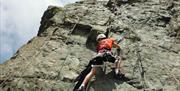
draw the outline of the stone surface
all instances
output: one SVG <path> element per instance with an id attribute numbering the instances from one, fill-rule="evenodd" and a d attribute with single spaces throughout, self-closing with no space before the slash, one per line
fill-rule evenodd
<path id="1" fill-rule="evenodd" d="M 100 75 L 103 77 L 95 77 L 90 81 L 89 91 L 179 91 L 180 89 L 180 48 L 180 4 L 179 0 L 120 0 L 114 5 L 115 11 L 110 7 L 106 6 L 109 0 L 95 0 L 89 1 L 79 1 L 75 3 L 66 5 L 65 7 L 50 6 L 45 12 L 42 18 L 40 28 L 37 36 L 30 40 L 27 44 L 22 46 L 14 55 L 10 60 L 0 65 L 0 91 L 72 91 L 75 77 L 84 69 L 90 59 L 96 55 L 95 49 L 96 43 L 95 39 L 98 33 L 102 33 L 109 29 L 113 32 L 109 35 L 118 40 L 126 35 L 126 39 L 120 43 L 123 53 L 124 63 L 123 67 L 126 78 L 124 79 L 115 79 L 111 70 L 111 64 L 108 64 L 107 70 L 105 75 Z M 94 3 L 91 1 L 97 1 Z"/>

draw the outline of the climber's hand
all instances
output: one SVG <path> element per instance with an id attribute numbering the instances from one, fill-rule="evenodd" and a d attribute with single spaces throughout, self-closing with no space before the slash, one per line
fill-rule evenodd
<path id="1" fill-rule="evenodd" d="M 117 51 L 120 52 L 121 50 L 121 48 L 117 48 Z"/>

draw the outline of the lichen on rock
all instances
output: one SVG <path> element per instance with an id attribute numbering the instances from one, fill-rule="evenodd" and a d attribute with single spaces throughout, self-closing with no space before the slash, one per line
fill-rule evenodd
<path id="1" fill-rule="evenodd" d="M 26 44 L 21 47 L 10 60 L 0 65 L 0 90 L 5 91 L 72 91 L 75 77 L 85 68 L 91 58 L 93 58 L 96 53 L 95 51 L 97 43 L 96 40 L 96 36 L 100 33 L 104 33 L 107 29 L 111 30 L 110 36 L 115 38 L 117 40 L 123 36 L 126 36 L 125 40 L 119 44 L 123 51 L 123 60 L 124 58 L 123 68 L 125 73 L 126 79 L 116 79 L 113 77 L 113 73 L 111 69 L 111 64 L 107 64 L 107 72 L 101 76 L 103 77 L 95 77 L 90 81 L 89 91 L 180 91 L 180 23 L 180 2 L 177 0 L 120 0 L 115 5 L 116 10 L 112 12 L 112 9 L 107 4 L 109 0 L 95 0 L 95 3 L 88 0 L 90 2 L 83 1 L 79 1 L 75 3 L 67 5 L 63 7 L 51 6 L 47 9 L 42 17 L 40 29 L 36 37 L 32 39 Z"/>

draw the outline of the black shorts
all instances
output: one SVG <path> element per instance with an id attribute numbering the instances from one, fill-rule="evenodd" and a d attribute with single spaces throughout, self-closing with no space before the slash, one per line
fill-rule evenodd
<path id="1" fill-rule="evenodd" d="M 104 62 L 108 62 L 115 63 L 116 59 L 112 54 L 111 52 L 104 52 L 101 56 L 97 56 L 91 60 L 91 65 L 103 65 Z"/>

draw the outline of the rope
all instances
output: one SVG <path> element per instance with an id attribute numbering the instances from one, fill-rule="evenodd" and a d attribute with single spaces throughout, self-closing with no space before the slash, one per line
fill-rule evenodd
<path id="1" fill-rule="evenodd" d="M 141 75 L 143 77 L 144 76 L 144 72 L 141 71 L 144 71 L 144 67 L 143 67 L 142 60 L 141 60 L 140 50 L 137 51 L 136 54 L 137 55 L 137 60 L 133 69 L 133 77 L 135 74 L 136 69 L 138 69 L 139 68 L 140 72 L 142 72 Z M 140 69 L 139 67 L 141 67 Z M 138 48 L 139 49 L 139 48 Z M 139 65 L 140 65 L 140 66 Z"/>
<path id="2" fill-rule="evenodd" d="M 74 24 L 73 28 L 72 28 L 68 34 L 69 36 L 65 41 L 65 43 L 66 45 L 71 35 L 75 28 L 76 28 L 77 24 L 79 24 L 80 20 L 80 18 L 76 16 L 77 18 L 77 20 L 78 22 Z M 70 53 L 71 52 L 67 53 L 67 54 L 64 61 L 63 62 L 61 68 L 59 70 L 57 77 L 58 78 L 60 74 L 61 71 L 62 73 L 62 70 L 65 65 L 66 60 Z M 86 15 L 88 11 L 87 9 L 83 14 L 82 17 Z M 48 75 L 46 75 L 45 79 L 48 79 Z M 42 90 L 42 85 L 39 90 L 40 91 Z M 57 80 L 56 78 L 55 80 Z"/>
<path id="3" fill-rule="evenodd" d="M 11 73 L 10 71 L 7 77 L 8 78 L 4 80 L 0 85 L 1 88 L 4 83 L 5 85 L 5 82 L 9 79 L 14 75 L 15 75 L 15 72 L 17 71 L 12 71 Z M 31 61 L 25 65 L 24 68 L 27 68 L 23 70 L 23 68 L 19 69 L 21 70 L 19 71 L 23 73 L 20 75 L 20 79 L 24 73 L 29 65 L 32 64 L 32 61 Z M 77 25 L 77 23 L 73 26 L 72 30 L 67 34 L 70 35 Z M 41 51 L 36 54 L 34 55 L 36 56 L 31 56 L 33 57 L 30 57 L 35 59 L 35 57 L 41 53 Z M 45 42 L 44 43 L 42 46 L 41 48 L 40 46 L 40 49 L 44 47 L 48 42 L 47 43 Z M 28 59 L 20 55 L 22 58 L 22 60 L 27 60 L 28 60 Z M 45 41 L 47 41 L 50 39 L 48 37 Z M 66 39 L 65 43 L 67 43 L 68 39 Z M 63 66 L 59 69 L 62 70 Z M 78 18 L 78 24 L 79 22 L 79 16 Z M 66 57 L 67 59 L 68 54 Z M 18 82 L 20 80 L 19 78 Z M 64 60 L 64 62 L 63 65 L 65 62 Z M 46 76 L 45 78 L 47 78 Z M 21 60 L 21 62 L 22 62 L 22 61 Z M 23 61 L 23 62 L 24 62 L 25 61 Z M 17 85 L 17 84 L 16 83 L 16 85 Z M 40 90 L 41 90 L 41 89 L 40 88 Z"/>
<path id="4" fill-rule="evenodd" d="M 143 85 L 144 91 L 145 91 L 145 89 L 147 86 L 145 80 L 145 70 L 143 65 L 142 60 L 140 53 L 141 52 L 138 47 L 137 56 L 138 57 L 137 62 L 138 60 L 140 64 L 139 69 L 141 77 L 141 81 Z"/>
<path id="5" fill-rule="evenodd" d="M 66 45 L 73 31 L 76 27 L 79 22 L 79 17 L 76 18 L 78 18 L 78 22 L 74 24 L 74 26 L 73 27 L 67 35 L 69 35 L 69 36 L 65 41 L 65 43 Z M 59 72 L 58 73 L 57 78 L 59 76 L 61 71 L 65 64 L 65 62 L 69 54 L 69 52 L 66 56 L 64 61 L 63 62 Z M 46 75 L 44 79 L 48 79 L 49 77 L 49 75 Z M 41 88 L 43 88 L 41 84 L 40 87 L 39 91 L 44 90 Z M 56 78 L 55 80 L 57 80 Z"/>
<path id="6" fill-rule="evenodd" d="M 69 37 L 66 39 L 65 43 L 66 45 L 73 31 L 76 27 L 79 22 L 79 16 L 78 18 L 78 22 L 74 24 L 73 28 L 71 29 L 69 33 L 68 32 Z M 67 53 L 67 54 L 64 61 L 63 62 L 59 72 L 61 72 L 61 71 L 65 64 L 67 58 L 70 53 L 71 52 Z M 60 75 L 59 73 L 58 76 Z"/>

